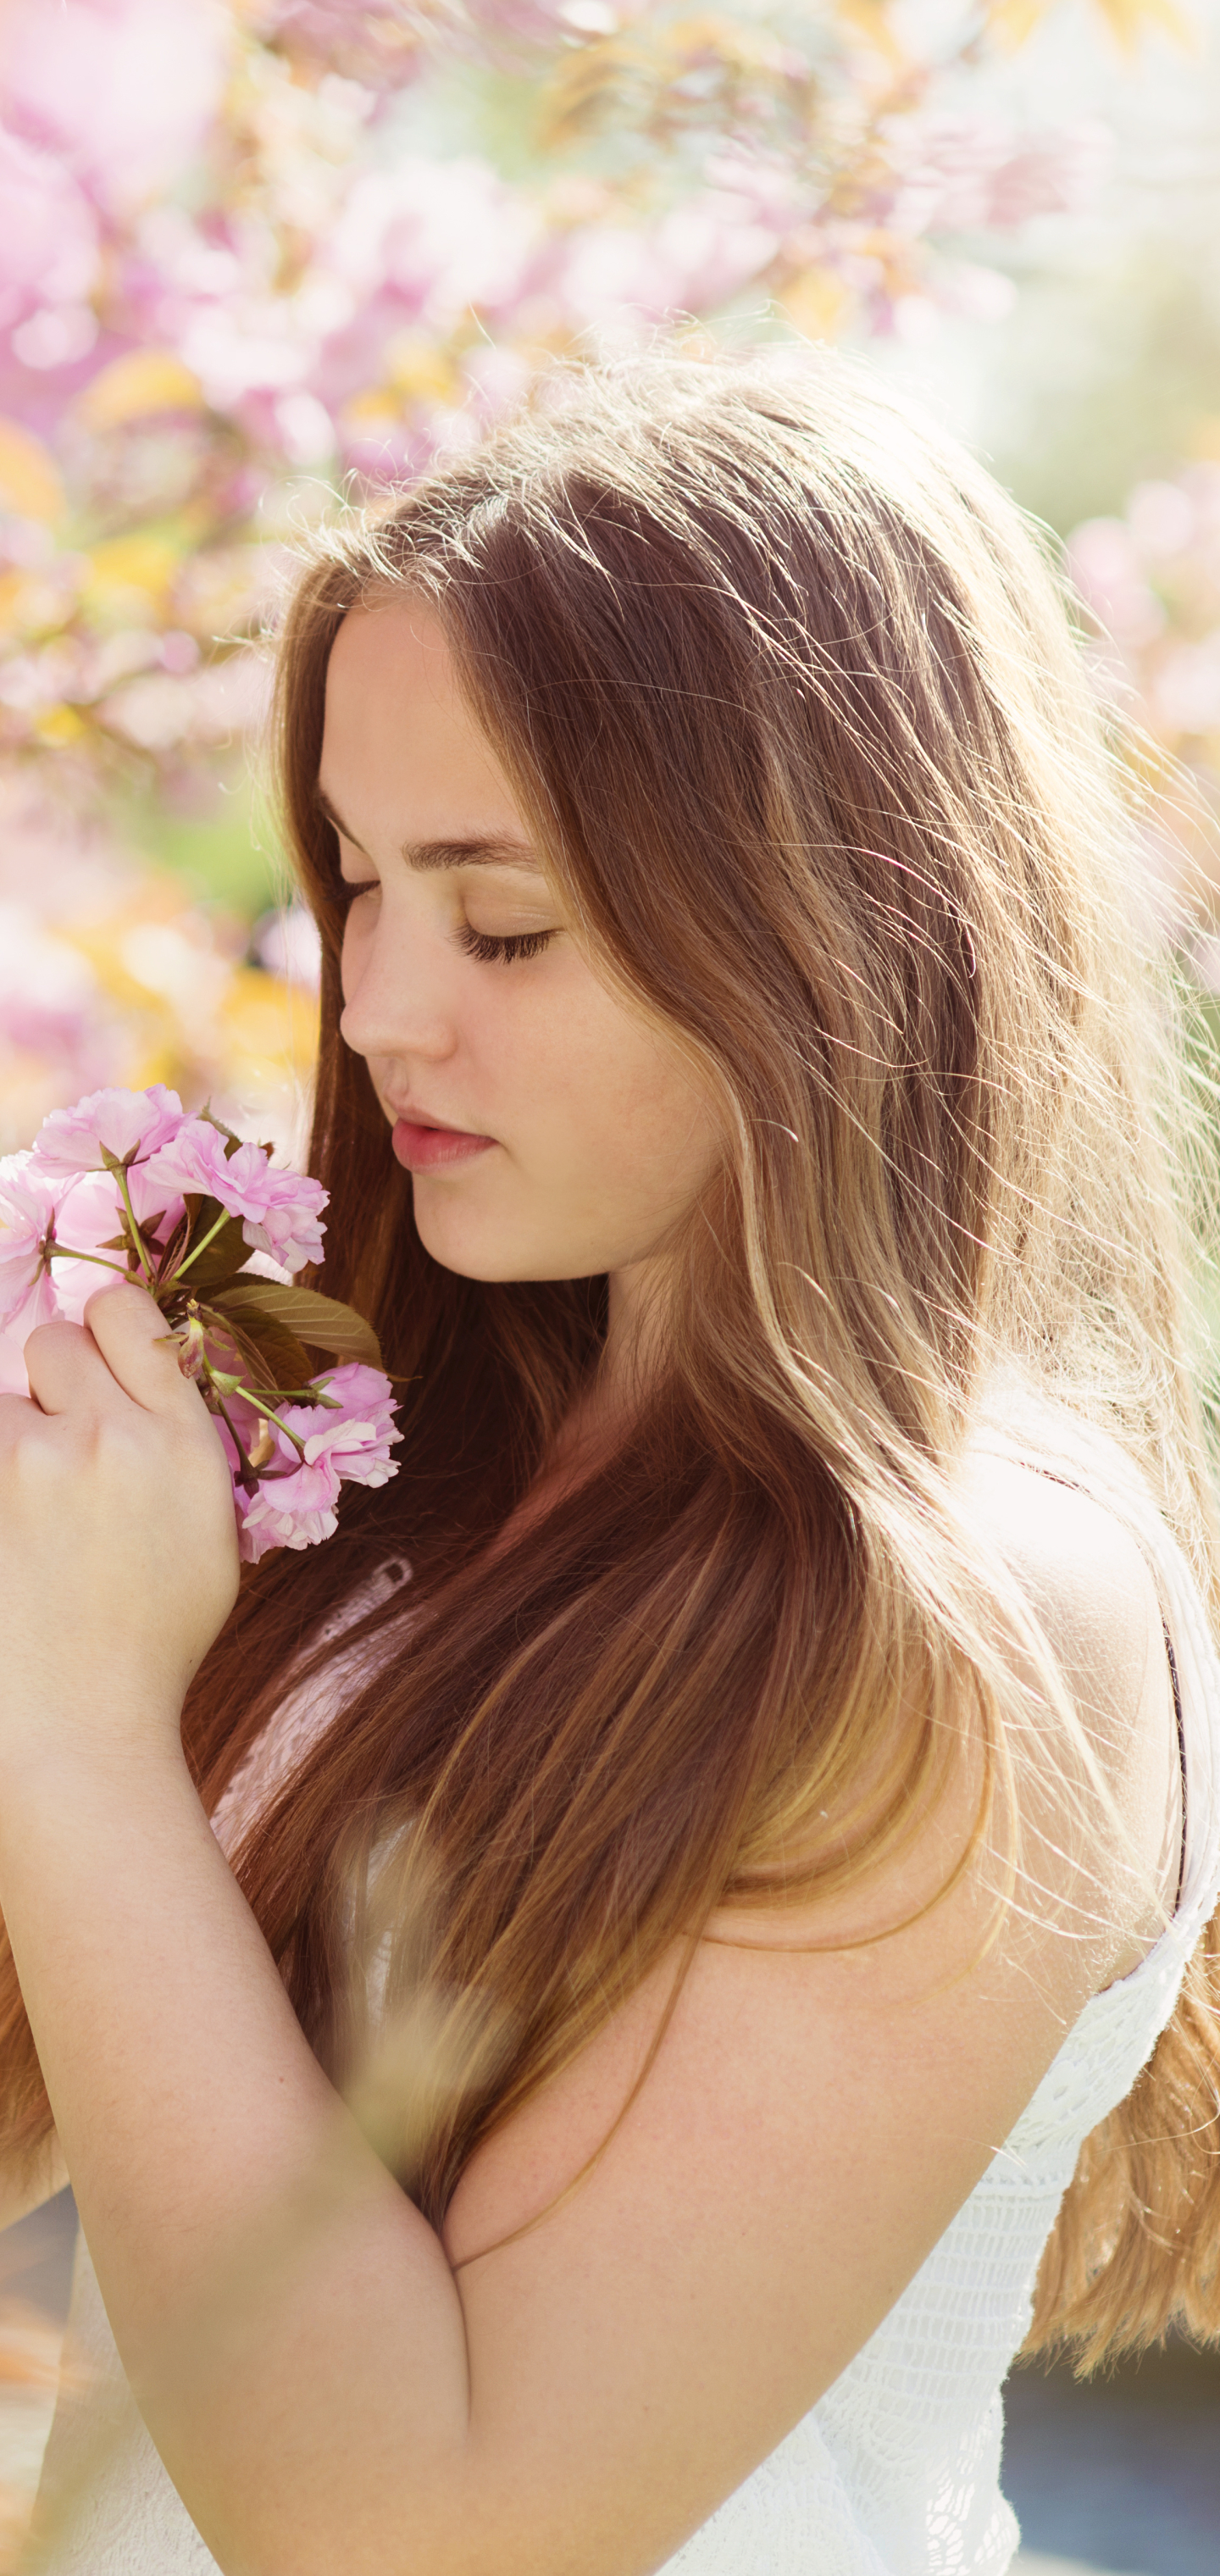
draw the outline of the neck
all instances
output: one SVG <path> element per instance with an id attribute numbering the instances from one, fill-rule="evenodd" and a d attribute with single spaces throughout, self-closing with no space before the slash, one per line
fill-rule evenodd
<path id="1" fill-rule="evenodd" d="M 625 1428 L 659 1366 L 663 1350 L 664 1267 L 658 1260 L 637 1263 L 609 1274 L 608 1330 L 605 1348 L 595 1377 L 573 1407 L 552 1453 L 550 1474 L 585 1474 Z"/>
<path id="2" fill-rule="evenodd" d="M 663 1350 L 666 1267 L 658 1258 L 625 1267 L 608 1275 L 608 1324 L 607 1339 L 598 1378 L 598 1389 L 612 1410 L 618 1413 L 637 1402 L 660 1366 Z"/>

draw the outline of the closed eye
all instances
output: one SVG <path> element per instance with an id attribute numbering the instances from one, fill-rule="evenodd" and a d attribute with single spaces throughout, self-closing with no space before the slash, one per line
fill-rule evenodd
<path id="1" fill-rule="evenodd" d="M 335 891 L 341 911 L 346 916 L 358 898 L 380 889 L 380 879 L 356 881 L 340 879 Z"/>
<path id="2" fill-rule="evenodd" d="M 518 934 L 499 936 L 478 933 L 465 923 L 458 934 L 460 943 L 468 955 L 482 962 L 510 962 L 516 959 L 527 959 L 540 955 L 556 934 L 553 929 L 544 929 Z"/>

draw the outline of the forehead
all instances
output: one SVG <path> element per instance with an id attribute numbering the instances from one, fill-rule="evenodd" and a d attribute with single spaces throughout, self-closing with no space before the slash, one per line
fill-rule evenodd
<path id="1" fill-rule="evenodd" d="M 528 844 L 529 834 L 505 774 L 460 691 L 441 622 L 425 602 L 403 596 L 351 610 L 339 626 L 328 663 L 325 725 L 318 784 L 325 810 L 363 847 L 506 841 Z"/>

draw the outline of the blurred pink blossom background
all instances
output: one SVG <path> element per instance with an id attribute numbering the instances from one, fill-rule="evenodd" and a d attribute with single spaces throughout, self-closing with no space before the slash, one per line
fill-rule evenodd
<path id="1" fill-rule="evenodd" d="M 713 16 L 628 0 L 4 0 L 0 11 L 0 1150 L 22 1144 L 44 1111 L 98 1083 L 170 1082 L 249 1132 L 300 1146 L 312 1043 L 316 945 L 301 913 L 274 903 L 274 849 L 261 848 L 262 913 L 255 924 L 239 861 L 231 900 L 209 871 L 209 850 L 270 839 L 248 799 L 267 687 L 269 639 L 302 531 L 327 512 L 473 438 L 555 354 L 628 348 L 659 327 L 903 341 L 939 312 L 988 322 L 1012 303 L 1010 270 L 987 250 L 1091 199 L 1109 147 L 1095 118 L 1000 115 L 984 76 L 1047 12 L 1034 0 L 988 0 L 920 50 L 920 11 L 877 0 L 733 0 Z M 1167 751 L 1184 746 L 1202 776 L 1220 732 L 1219 464 L 1199 463 L 1076 534 L 1071 565 L 1098 630 L 1098 684 L 1124 692 Z M 1060 11 L 1092 8 L 1130 35 L 1141 0 L 1056 0 Z M 174 862 L 179 845 L 204 853 L 202 886 Z"/>
<path id="2" fill-rule="evenodd" d="M 841 338 L 893 366 L 1015 328 L 1073 227 L 1126 293 L 1105 193 L 1117 143 L 1086 82 L 1064 87 L 1038 50 L 1057 29 L 1094 45 L 1138 97 L 1149 63 L 1206 26 L 1209 0 L 717 0 L 705 11 L 678 0 L 0 0 L 0 1157 L 20 1153 L 48 1115 L 88 1094 L 161 1085 L 289 1161 L 303 1157 L 316 1026 L 317 939 L 287 880 L 257 782 L 274 628 L 302 538 L 318 522 L 475 438 L 556 356 L 628 350 L 666 326 L 705 339 Z M 1142 801 L 1148 872 L 1220 1028 L 1220 405 L 1203 392 L 1198 417 L 1097 497 L 1095 436 L 1073 507 L 1048 513 L 1063 537 L 1094 679 Z M 342 1407 L 293 1419 L 304 1454 L 279 1437 L 280 1475 L 240 1503 L 247 1555 L 324 1536 L 341 1480 L 392 1474 L 390 1410 L 372 1372 L 354 1362 L 333 1373 Z M 0 2567 L 20 2563 L 56 2373 L 59 2331 L 0 2315 L 0 2375 L 25 2381 L 26 2416 L 0 2409 Z M 0 1172 L 0 1307 L 25 1326 L 49 1294 L 36 1257 L 47 1212 L 18 1167 Z M 1033 447 L 1063 446 L 1064 384 L 1029 399 Z M 288 1190 L 263 1189 L 266 1240 L 296 1254 Z M 1098 310 L 1082 293 L 1055 361 L 1066 379 Z M 63 1311 L 82 1311 L 96 1271 L 61 1265 Z M 1168 152 L 1167 201 L 1185 209 L 1190 152 Z M 0 1386 L 24 1383 L 15 1326 L 0 1357 Z M 1196 264 L 1214 266 L 1214 186 Z M 74 1215 L 85 1225 L 98 1174 L 75 1184 Z M 93 1239 L 106 1240 L 115 1210 L 101 1188 Z M 1161 342 L 1139 376 L 1156 391 Z"/>

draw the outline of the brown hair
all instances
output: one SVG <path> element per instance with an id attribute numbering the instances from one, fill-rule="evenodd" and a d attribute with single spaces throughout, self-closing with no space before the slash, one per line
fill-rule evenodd
<path id="1" fill-rule="evenodd" d="M 279 661 L 279 767 L 288 833 L 323 940 L 322 1029 L 312 1167 L 332 1192 L 322 1286 L 370 1314 L 403 1387 L 401 1474 L 382 1491 L 349 1494 L 337 1538 L 315 1556 L 274 1555 L 258 1567 L 190 1694 L 184 1740 L 211 1807 L 295 1665 L 321 1673 L 320 1627 L 389 1556 L 412 1564 L 410 1651 L 396 1651 L 399 1600 L 369 1611 L 352 1634 L 374 1654 L 334 1725 L 244 1843 L 238 1871 L 310 2040 L 339 2082 L 353 2082 L 364 2038 L 352 1962 L 389 1933 L 389 1996 L 403 2029 L 426 1994 L 437 2078 L 414 2137 L 385 2132 L 385 2152 L 435 2220 L 476 2144 L 568 2060 L 668 1948 L 723 1903 L 812 1899 L 912 1833 L 968 1720 L 988 1751 L 980 1838 L 1012 1759 L 1013 1683 L 997 1641 L 993 1580 L 953 1507 L 949 1476 L 999 1361 L 1107 1423 L 1148 1472 L 1215 1603 L 1205 1464 L 1183 1352 L 1177 1218 L 1154 1075 L 1168 1053 L 1156 992 L 1137 950 L 1131 838 L 1055 587 L 1020 515 L 969 458 L 845 363 L 808 351 L 764 364 L 659 355 L 624 369 L 561 371 L 521 417 L 375 515 L 326 534 L 290 605 Z M 328 652 L 348 607 L 406 584 L 436 605 L 468 692 L 578 921 L 624 983 L 679 1033 L 719 1090 L 732 1139 L 715 1206 L 693 1212 L 680 1251 L 665 1368 L 611 1464 L 491 1558 L 486 1547 L 528 1487 L 602 1343 L 604 1282 L 480 1284 L 443 1272 L 424 1250 L 364 1065 L 340 1043 L 337 844 L 316 797 Z M 1160 2331 L 1171 2313 L 1220 2327 L 1209 2267 L 1220 2231 L 1219 2027 L 1207 1945 L 1138 2091 L 1089 2143 L 1045 2267 L 1037 2336 L 1079 2335 L 1092 2353 Z M 10 2136 L 32 2142 L 48 2114 L 9 1960 L 2 2006 Z"/>

